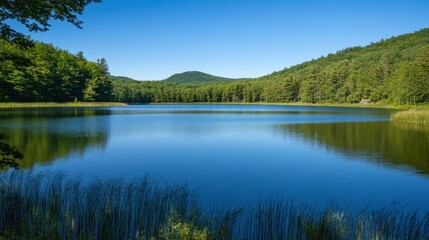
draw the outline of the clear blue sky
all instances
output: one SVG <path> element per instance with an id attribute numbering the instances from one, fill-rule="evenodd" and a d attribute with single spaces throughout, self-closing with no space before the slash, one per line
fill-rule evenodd
<path id="1" fill-rule="evenodd" d="M 297 1 L 277 0 L 105 0 L 100 4 L 90 4 L 81 18 L 84 22 L 83 29 L 78 29 L 66 22 L 52 22 L 51 31 L 43 33 L 30 33 L 33 39 L 50 43 L 74 53 L 82 50 L 90 61 L 102 57 L 106 58 L 113 75 L 127 76 L 140 80 L 154 80 L 163 79 L 173 74 L 190 70 L 197 70 L 220 76 L 231 77 L 259 77 L 347 47 L 365 45 L 379 40 L 429 27 L 429 0 L 331 0 L 301 0 Z"/>

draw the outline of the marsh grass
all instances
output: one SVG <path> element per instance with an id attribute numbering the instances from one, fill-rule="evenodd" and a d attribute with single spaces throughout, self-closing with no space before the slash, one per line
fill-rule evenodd
<path id="1" fill-rule="evenodd" d="M 413 110 L 402 111 L 393 113 L 391 117 L 392 121 L 403 122 L 414 123 L 429 124 L 429 110 L 427 109 L 411 109 Z"/>
<path id="2" fill-rule="evenodd" d="M 70 179 L 60 174 L 14 173 L 3 175 L 1 180 L 0 205 L 0 232 L 4 235 L 35 238 L 40 239 L 136 239 L 137 232 L 141 240 L 158 234 L 162 226 L 167 224 L 170 210 L 174 209 L 185 221 L 189 221 L 194 212 L 200 212 L 195 193 L 186 186 L 172 186 L 149 180 L 148 177 L 127 182 L 120 179 L 94 179 L 86 183 L 76 179 Z"/>
<path id="3" fill-rule="evenodd" d="M 27 102 L 29 103 L 23 102 L 4 102 L 0 103 L 0 109 L 11 108 L 38 108 L 59 107 L 100 107 L 121 106 L 125 106 L 128 104 L 116 102 L 68 102 L 64 103 L 48 102 L 32 102 L 34 103 Z"/>
<path id="4" fill-rule="evenodd" d="M 198 199 L 198 193 L 189 189 L 186 185 L 178 186 L 166 184 L 149 177 L 127 181 L 119 179 L 95 179 L 85 182 L 59 174 L 11 172 L 0 176 L 0 238 L 31 239 L 199 239 L 337 239 L 429 239 L 429 213 L 405 212 L 396 203 L 379 210 L 364 209 L 359 213 L 348 213 L 332 204 L 322 210 L 304 205 L 297 205 L 290 201 L 276 200 L 261 201 L 255 206 L 250 205 L 231 209 L 226 207 L 203 209 Z"/>

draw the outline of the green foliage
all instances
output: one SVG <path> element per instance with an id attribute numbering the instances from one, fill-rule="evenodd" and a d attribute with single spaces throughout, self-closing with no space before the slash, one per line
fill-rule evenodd
<path id="1" fill-rule="evenodd" d="M 54 102 L 93 101 L 110 101 L 111 97 L 112 87 L 108 74 L 108 67 L 106 62 L 103 58 L 96 63 L 87 61 L 81 53 L 74 55 L 56 48 L 51 45 L 39 43 L 34 43 L 33 47 L 23 49 L 4 40 L 0 40 L 0 101 L 11 102 L 9 101 L 28 102 L 33 101 Z"/>
<path id="2" fill-rule="evenodd" d="M 0 38 L 8 41 L 12 43 L 15 43 L 22 47 L 28 47 L 33 45 L 31 41 L 24 37 L 24 35 L 12 29 L 9 25 L 4 23 L 7 20 L 14 20 L 22 24 L 30 31 L 36 32 L 39 31 L 48 31 L 50 26 L 49 22 L 51 19 L 64 21 L 68 21 L 77 27 L 81 28 L 82 22 L 77 17 L 83 13 L 85 7 L 92 2 L 101 2 L 101 0 L 89 0 L 69 1 L 47 0 L 16 0 L 12 1 L 0 1 Z"/>
<path id="3" fill-rule="evenodd" d="M 415 104 L 429 102 L 429 29 L 424 29 L 417 32 L 396 37 L 363 47 L 348 48 L 318 59 L 303 63 L 257 79 L 237 79 L 229 81 L 216 80 L 212 76 L 196 72 L 192 72 L 175 75 L 164 81 L 134 81 L 130 79 L 113 78 L 113 93 L 115 101 L 140 103 L 165 102 L 265 102 L 341 103 L 378 102 L 398 104 Z"/>
<path id="4" fill-rule="evenodd" d="M 256 79 L 230 79 L 217 77 L 199 72 L 188 72 L 174 75 L 163 81 L 137 81 L 127 78 L 109 76 L 108 67 L 104 58 L 95 63 L 86 61 L 82 53 L 74 55 L 45 44 L 37 43 L 33 47 L 22 49 L 0 39 L 0 101 L 42 101 L 47 102 L 58 101 L 62 102 L 83 101 L 112 101 L 134 103 L 158 103 L 162 102 L 179 103 L 206 102 L 210 103 L 229 102 L 267 102 L 274 103 L 293 102 L 316 103 L 341 103 L 378 102 L 402 105 L 429 102 L 429 28 L 417 32 L 396 37 L 364 47 L 349 48 L 316 60 L 308 62 Z"/>
<path id="5" fill-rule="evenodd" d="M 209 239 L 209 231 L 207 227 L 203 228 L 198 227 L 195 223 L 189 222 L 184 221 L 183 217 L 179 213 L 171 208 L 167 226 L 162 227 L 159 236 L 161 239 L 170 240 L 204 240 Z"/>

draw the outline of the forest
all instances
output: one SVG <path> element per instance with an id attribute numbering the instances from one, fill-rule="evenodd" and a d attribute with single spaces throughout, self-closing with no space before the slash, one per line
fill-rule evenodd
<path id="1" fill-rule="evenodd" d="M 52 102 L 111 101 L 131 103 L 188 103 L 197 102 L 218 103 L 227 102 L 246 103 L 262 102 L 271 103 L 291 103 L 295 102 L 312 103 L 389 103 L 398 105 L 424 103 L 429 101 L 429 29 L 423 29 L 414 33 L 398 36 L 362 47 L 352 47 L 255 79 L 231 79 L 214 76 L 199 72 L 189 72 L 175 75 L 162 81 L 137 81 L 129 78 L 110 76 L 106 59 L 101 59 L 96 62 L 87 61 L 82 52 L 72 54 L 48 44 L 33 42 L 28 46 L 22 46 L 0 39 L 0 102 Z"/>
<path id="2" fill-rule="evenodd" d="M 100 59 L 96 63 L 86 60 L 82 52 L 80 52 L 75 55 L 63 50 L 61 50 L 51 45 L 33 41 L 27 46 L 11 43 L 5 40 L 0 39 L 0 101 L 5 102 L 56 102 L 91 101 L 111 101 L 112 85 L 109 76 L 108 66 L 105 59 Z"/>
<path id="3" fill-rule="evenodd" d="M 180 84 L 166 80 L 162 81 L 135 81 L 118 77 L 111 77 L 113 85 L 113 96 L 115 101 L 134 103 L 178 102 L 206 102 L 210 103 L 231 102 L 237 102 L 250 103 L 254 102 L 281 103 L 295 102 L 314 103 L 357 103 L 361 102 L 370 103 L 415 104 L 429 101 L 429 29 L 423 29 L 414 33 L 399 36 L 373 43 L 365 47 L 354 47 L 341 50 L 336 53 L 313 60 L 255 79 L 241 79 L 225 82 L 209 82 L 202 80 L 202 84 L 192 78 L 189 82 L 183 81 L 183 75 Z"/>

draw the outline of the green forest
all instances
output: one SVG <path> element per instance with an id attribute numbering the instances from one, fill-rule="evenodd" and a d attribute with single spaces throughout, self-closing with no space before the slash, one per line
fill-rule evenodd
<path id="1" fill-rule="evenodd" d="M 284 103 L 302 102 L 307 103 L 372 103 L 413 104 L 429 102 L 429 29 L 424 29 L 414 33 L 398 36 L 362 47 L 354 47 L 341 50 L 336 53 L 313 60 L 255 79 L 233 79 L 218 77 L 199 72 L 189 72 L 174 75 L 162 81 L 137 81 L 129 78 L 110 76 L 106 60 L 101 59 L 96 62 L 87 61 L 82 52 L 72 54 L 48 44 L 36 42 L 24 47 L 0 39 L 0 102 L 60 102 L 83 101 L 113 101 L 131 103 L 181 103 L 204 102 L 211 103 L 234 102 L 251 103 L 255 102 Z"/>
<path id="2" fill-rule="evenodd" d="M 318 59 L 307 62 L 255 79 L 245 79 L 226 82 L 207 81 L 203 79 L 199 82 L 194 76 L 188 76 L 189 82 L 184 81 L 182 74 L 180 83 L 169 81 L 135 81 L 127 79 L 112 77 L 114 101 L 137 103 L 166 102 L 241 102 L 248 103 L 257 102 L 282 103 L 293 102 L 316 103 L 344 103 L 375 102 L 399 104 L 415 104 L 429 101 L 429 29 L 424 29 L 414 33 L 383 40 L 365 47 L 356 47 L 348 48 Z"/>
<path id="3" fill-rule="evenodd" d="M 33 42 L 28 46 L 17 45 L 4 40 L 0 39 L 0 101 L 7 102 L 13 101 L 22 102 L 61 102 L 84 101 L 111 101 L 112 85 L 109 78 L 108 65 L 104 59 L 100 59 L 95 63 L 86 60 L 82 52 L 73 55 L 66 51 L 57 48 L 51 45 L 37 42 Z"/>

